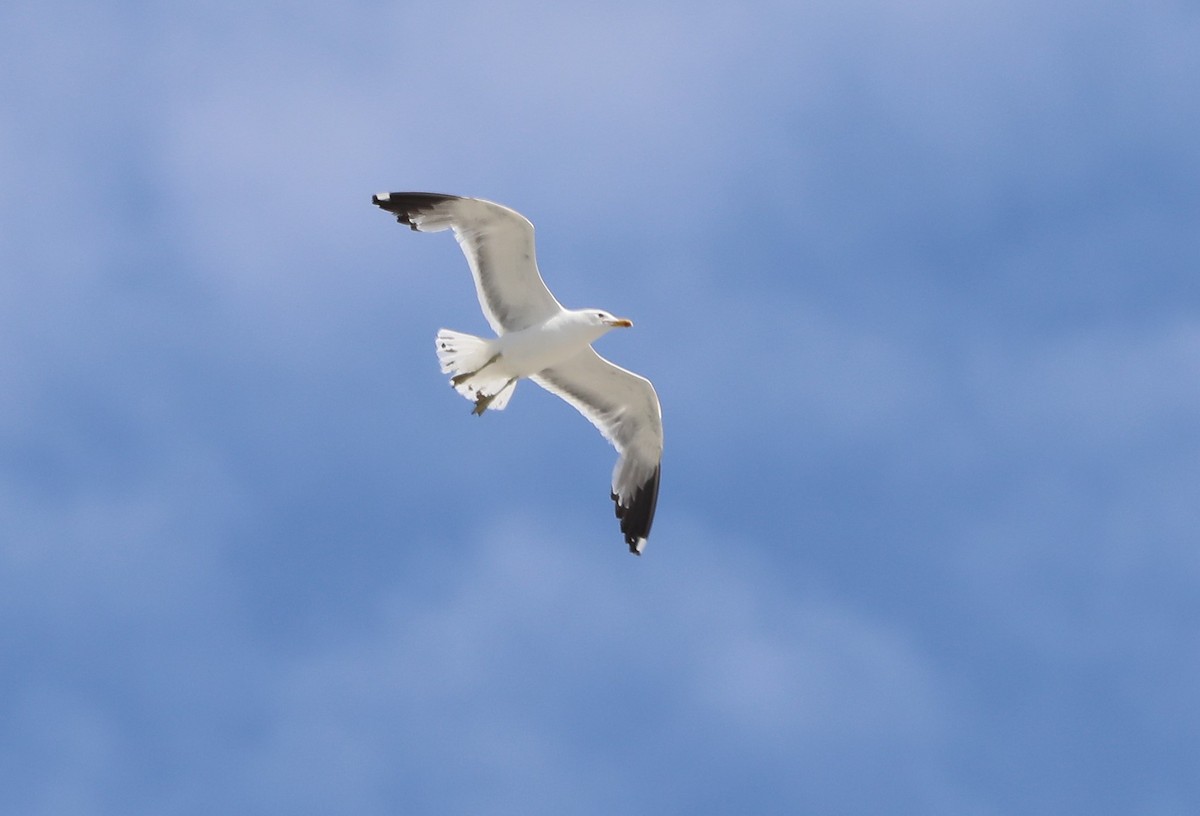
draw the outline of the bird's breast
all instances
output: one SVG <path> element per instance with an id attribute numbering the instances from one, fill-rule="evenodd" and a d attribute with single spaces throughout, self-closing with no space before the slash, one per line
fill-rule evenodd
<path id="1" fill-rule="evenodd" d="M 508 333 L 499 338 L 499 350 L 506 370 L 513 376 L 526 377 L 563 362 L 581 351 L 590 344 L 592 337 L 575 326 L 551 322 Z"/>

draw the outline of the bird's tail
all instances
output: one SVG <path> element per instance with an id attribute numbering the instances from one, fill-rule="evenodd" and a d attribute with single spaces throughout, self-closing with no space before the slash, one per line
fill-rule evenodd
<path id="1" fill-rule="evenodd" d="M 495 396 L 487 407 L 491 410 L 501 410 L 506 406 L 515 390 L 515 383 L 508 385 L 508 377 L 501 373 L 499 369 L 489 364 L 495 354 L 494 343 L 474 335 L 441 329 L 436 337 L 436 350 L 442 373 L 452 374 L 451 385 L 467 400 L 475 401 L 481 396 Z"/>
<path id="2" fill-rule="evenodd" d="M 485 338 L 441 328 L 436 339 L 437 354 L 442 372 L 455 375 L 476 372 L 487 363 L 492 354 L 489 342 Z"/>

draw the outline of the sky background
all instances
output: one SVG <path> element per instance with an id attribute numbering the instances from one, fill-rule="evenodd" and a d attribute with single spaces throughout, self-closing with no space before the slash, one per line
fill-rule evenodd
<path id="1" fill-rule="evenodd" d="M 1183 0 L 1093 1 L 507 4 L 6 1 L 0 19 L 0 811 L 10 815 L 321 814 L 1195 814 L 1200 807 L 1200 93 L 1200 5 Z M 574 410 L 526 382 L 506 411 L 476 419 L 439 374 L 432 342 L 438 327 L 484 331 L 465 263 L 450 236 L 412 234 L 369 204 L 378 190 L 429 190 L 489 198 L 517 208 L 537 224 L 542 274 L 565 305 L 603 307 L 637 324 L 598 343 L 602 354 L 654 380 L 664 408 L 666 448 L 657 522 L 643 558 L 628 555 L 607 498 L 613 451 Z"/>

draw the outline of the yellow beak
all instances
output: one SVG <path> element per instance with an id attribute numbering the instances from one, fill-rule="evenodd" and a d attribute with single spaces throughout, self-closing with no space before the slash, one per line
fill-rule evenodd
<path id="1" fill-rule="evenodd" d="M 613 327 L 632 327 L 633 324 L 631 320 L 627 319 L 615 319 L 611 321 L 610 320 L 609 325 Z"/>

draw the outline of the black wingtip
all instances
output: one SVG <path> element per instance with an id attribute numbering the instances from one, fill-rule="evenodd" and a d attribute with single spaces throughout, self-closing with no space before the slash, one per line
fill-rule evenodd
<path id="1" fill-rule="evenodd" d="M 382 209 L 395 215 L 398 222 L 406 225 L 415 231 L 419 228 L 413 223 L 412 216 L 443 202 L 460 198 L 461 197 L 446 194 L 419 192 L 383 192 L 372 195 L 372 203 Z"/>
<path id="2" fill-rule="evenodd" d="M 655 469 L 651 477 L 636 490 L 628 506 L 623 508 L 615 494 L 611 496 L 615 503 L 616 516 L 620 521 L 621 530 L 632 554 L 640 555 L 639 541 L 643 542 L 649 536 L 655 514 L 659 489 L 661 465 Z"/>

